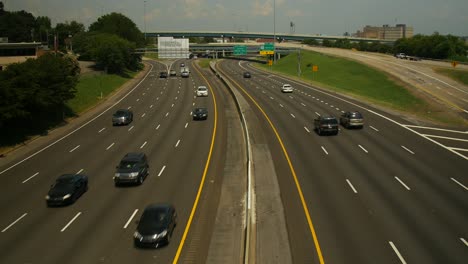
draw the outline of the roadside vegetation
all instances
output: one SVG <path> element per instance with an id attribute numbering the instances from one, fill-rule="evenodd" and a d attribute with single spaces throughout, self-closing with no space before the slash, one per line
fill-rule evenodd
<path id="1" fill-rule="evenodd" d="M 205 68 L 209 68 L 210 63 L 211 59 L 203 58 L 202 59 L 198 59 L 198 63 L 200 67 Z"/>
<path id="2" fill-rule="evenodd" d="M 293 78 L 334 91 L 341 93 L 379 105 L 428 119 L 433 121 L 447 123 L 458 122 L 451 118 L 443 115 L 440 110 L 429 104 L 423 99 L 411 93 L 403 84 L 399 83 L 389 75 L 360 63 L 354 61 L 310 51 L 301 51 L 301 64 L 302 74 L 298 78 L 297 69 L 297 58 L 296 54 L 291 54 L 277 61 L 275 66 L 260 65 L 263 69 L 277 72 L 288 75 Z M 314 65 L 318 67 L 318 72 L 312 72 L 312 68 Z"/>
<path id="3" fill-rule="evenodd" d="M 135 48 L 146 46 L 146 42 L 143 34 L 130 19 L 119 13 L 114 13 L 103 15 L 90 25 L 87 31 L 83 24 L 74 21 L 59 23 L 52 27 L 50 17 L 36 17 L 25 10 L 10 12 L 6 10 L 4 4 L 0 1 L 0 32 L 12 42 L 39 42 L 49 46 L 52 51 L 35 59 L 29 59 L 25 62 L 8 65 L 6 69 L 0 72 L 0 153 L 33 137 L 46 134 L 48 130 L 66 123 L 67 118 L 77 116 L 83 111 L 90 108 L 134 76 L 143 68 L 140 55 L 132 52 Z M 87 76 L 80 76 L 80 68 L 77 60 L 83 60 L 94 61 L 96 69 L 103 74 Z"/>
<path id="4" fill-rule="evenodd" d="M 437 33 L 430 35 L 416 35 L 411 38 L 406 38 L 398 39 L 393 45 L 375 42 L 369 43 L 364 41 L 354 42 L 345 38 L 334 41 L 330 40 L 325 40 L 321 43 L 314 39 L 305 40 L 301 43 L 308 45 L 340 48 L 347 49 L 355 49 L 361 51 L 365 51 L 394 54 L 403 53 L 407 55 L 424 58 L 439 59 L 452 60 L 464 62 L 468 62 L 468 46 L 462 38 L 451 35 L 441 35 Z"/>
<path id="5" fill-rule="evenodd" d="M 456 81 L 465 85 L 468 85 L 468 71 L 464 70 L 453 69 L 443 68 L 437 68 L 433 70 L 436 71 L 438 73 L 445 75 L 450 78 L 451 78 Z"/>

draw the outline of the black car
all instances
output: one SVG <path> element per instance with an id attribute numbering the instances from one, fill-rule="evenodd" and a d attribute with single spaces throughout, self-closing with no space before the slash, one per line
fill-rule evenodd
<path id="1" fill-rule="evenodd" d="M 116 168 L 116 172 L 114 176 L 114 182 L 116 186 L 122 183 L 135 183 L 141 185 L 148 175 L 149 173 L 149 167 L 146 155 L 143 153 L 127 153 L 122 159 L 119 164 Z"/>
<path id="2" fill-rule="evenodd" d="M 113 115 L 112 120 L 113 126 L 120 125 L 127 125 L 133 121 L 133 112 L 129 110 L 125 109 L 118 109 Z"/>
<path id="3" fill-rule="evenodd" d="M 134 234 L 134 245 L 138 247 L 146 247 L 157 248 L 162 245 L 165 245 L 169 243 L 175 227 L 177 224 L 177 214 L 173 205 L 163 203 L 156 204 L 152 204 L 146 207 L 138 223 L 137 229 Z"/>
<path id="4" fill-rule="evenodd" d="M 80 196 L 88 190 L 88 178 L 86 175 L 78 174 L 65 174 L 58 177 L 56 181 L 52 186 L 45 198 L 48 206 L 58 206 L 71 204 L 75 202 Z"/>
<path id="5" fill-rule="evenodd" d="M 329 116 L 318 116 L 314 121 L 314 127 L 317 133 L 320 135 L 327 133 L 328 134 L 332 134 L 337 135 L 339 131 L 338 122 L 339 121 L 335 118 L 337 117 Z"/>
<path id="6" fill-rule="evenodd" d="M 243 75 L 244 78 L 251 78 L 251 76 L 250 72 L 244 72 Z"/>
<path id="7" fill-rule="evenodd" d="M 161 71 L 159 77 L 162 78 L 167 78 L 168 77 L 168 73 L 166 71 L 162 71 L 162 73 Z"/>
<path id="8" fill-rule="evenodd" d="M 340 124 L 347 128 L 357 127 L 358 128 L 363 128 L 364 122 L 364 121 L 363 117 L 361 113 L 356 111 L 352 112 L 348 112 L 350 111 L 343 113 L 340 118 Z"/>
<path id="9" fill-rule="evenodd" d="M 208 116 L 208 112 L 207 108 L 195 108 L 192 113 L 193 119 L 194 120 L 206 120 Z"/>

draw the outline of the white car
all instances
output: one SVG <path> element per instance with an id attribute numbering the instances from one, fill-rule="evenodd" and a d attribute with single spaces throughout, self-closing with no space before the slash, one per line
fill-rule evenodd
<path id="1" fill-rule="evenodd" d="M 199 86 L 197 89 L 196 94 L 199 97 L 203 97 L 201 96 L 207 97 L 208 95 L 208 90 L 206 86 Z"/>
<path id="2" fill-rule="evenodd" d="M 293 89 L 291 85 L 289 84 L 284 84 L 281 89 L 282 92 L 285 93 L 292 93 L 293 91 Z"/>

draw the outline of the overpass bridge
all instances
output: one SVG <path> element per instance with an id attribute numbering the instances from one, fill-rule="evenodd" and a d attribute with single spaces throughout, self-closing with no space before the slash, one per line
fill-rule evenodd
<path id="1" fill-rule="evenodd" d="M 301 41 L 309 39 L 314 39 L 319 41 L 328 40 L 337 40 L 348 39 L 349 41 L 356 42 L 364 41 L 367 42 L 375 42 L 392 44 L 395 41 L 389 40 L 376 39 L 368 38 L 364 38 L 341 36 L 330 36 L 318 34 L 313 35 L 311 34 L 296 34 L 280 33 L 272 34 L 274 33 L 251 32 L 217 31 L 155 31 L 153 32 L 147 32 L 144 34 L 148 37 L 170 37 L 179 38 L 202 37 L 208 37 L 228 39 L 230 38 L 267 39 L 274 39 L 275 35 L 277 41 L 280 42 L 284 40 Z"/>

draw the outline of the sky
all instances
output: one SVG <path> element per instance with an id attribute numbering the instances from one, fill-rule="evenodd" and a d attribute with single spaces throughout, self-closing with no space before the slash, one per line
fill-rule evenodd
<path id="1" fill-rule="evenodd" d="M 82 23 L 87 27 L 101 16 L 113 12 L 121 13 L 128 17 L 144 32 L 146 23 L 146 32 L 157 31 L 221 31 L 276 32 L 287 33 L 291 32 L 291 21 L 295 24 L 295 33 L 304 34 L 342 35 L 346 32 L 353 33 L 367 25 L 377 26 L 403 24 L 413 27 L 415 34 L 431 34 L 437 31 L 441 34 L 451 34 L 461 36 L 468 36 L 468 0 L 322 0 L 145 0 L 0 0 L 4 3 L 6 11 L 14 11 L 25 10 L 36 16 L 48 16 L 51 20 L 54 27 L 56 23 L 75 20 Z"/>

